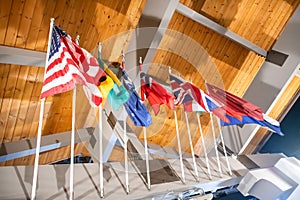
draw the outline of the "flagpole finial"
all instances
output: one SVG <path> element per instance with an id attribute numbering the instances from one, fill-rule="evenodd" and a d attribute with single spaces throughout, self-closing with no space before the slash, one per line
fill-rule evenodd
<path id="1" fill-rule="evenodd" d="M 125 55 L 123 50 L 121 51 L 122 57 L 122 68 L 124 71 L 125 67 Z"/>
<path id="2" fill-rule="evenodd" d="M 140 72 L 142 72 L 142 57 L 139 57 L 139 62 L 140 68 Z"/>
<path id="3" fill-rule="evenodd" d="M 98 51 L 102 53 L 102 43 L 100 41 L 98 44 Z"/>
<path id="4" fill-rule="evenodd" d="M 78 34 L 76 37 L 76 43 L 79 44 L 80 40 L 80 36 Z"/>

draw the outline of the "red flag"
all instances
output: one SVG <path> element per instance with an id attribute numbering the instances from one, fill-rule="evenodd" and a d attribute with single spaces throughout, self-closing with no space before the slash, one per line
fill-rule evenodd
<path id="1" fill-rule="evenodd" d="M 67 33 L 58 27 L 54 25 L 52 35 L 51 44 L 48 61 L 48 65 L 44 67 L 46 67 L 46 71 L 44 79 L 44 83 L 41 95 L 41 99 L 56 94 L 65 92 L 71 90 L 78 84 L 83 85 L 83 88 L 87 97 L 90 102 L 91 106 L 98 106 L 102 101 L 102 96 L 97 86 L 101 77 L 107 76 L 99 66 L 96 58 L 95 58 L 89 53 L 78 45 L 72 39 Z"/>
<path id="2" fill-rule="evenodd" d="M 159 114 L 161 104 L 165 104 L 169 109 L 174 110 L 174 101 L 175 97 L 172 94 L 168 93 L 166 89 L 154 80 L 148 75 L 143 72 L 142 71 L 140 75 L 141 81 L 141 99 L 144 101 L 146 95 L 146 99 L 147 98 L 154 111 L 155 115 Z"/>
<path id="3" fill-rule="evenodd" d="M 207 83 L 207 88 L 210 96 L 220 103 L 221 103 L 225 106 L 222 107 L 230 117 L 231 115 L 241 121 L 243 120 L 243 117 L 248 116 L 260 121 L 264 121 L 263 116 L 261 108 L 243 99 L 223 90 L 215 86 L 208 84 Z"/>

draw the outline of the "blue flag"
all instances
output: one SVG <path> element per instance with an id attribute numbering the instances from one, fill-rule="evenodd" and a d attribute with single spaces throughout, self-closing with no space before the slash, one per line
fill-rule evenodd
<path id="1" fill-rule="evenodd" d="M 134 123 L 137 126 L 142 126 L 147 127 L 152 124 L 152 119 L 150 114 L 146 107 L 141 100 L 136 91 L 133 83 L 126 72 L 123 68 L 122 72 L 123 78 L 123 83 L 128 92 L 129 92 L 130 96 L 128 100 L 124 105 L 127 112 L 130 118 Z"/>

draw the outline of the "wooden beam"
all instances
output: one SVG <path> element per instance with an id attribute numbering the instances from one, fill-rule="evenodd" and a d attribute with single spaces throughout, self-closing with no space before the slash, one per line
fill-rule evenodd
<path id="1" fill-rule="evenodd" d="M 0 63 L 9 64 L 22 65 L 31 66 L 35 66 L 44 67 L 45 64 L 46 54 L 45 52 L 41 52 L 29 50 L 18 48 L 11 47 L 5 46 L 1 46 L 0 44 Z"/>
<path id="2" fill-rule="evenodd" d="M 196 12 L 190 8 L 180 3 L 179 3 L 176 9 L 176 11 L 189 18 L 220 34 L 228 38 L 254 52 L 264 57 L 266 57 L 267 53 L 267 51 L 253 43 L 239 35 L 231 31 L 215 22 L 204 16 Z"/>

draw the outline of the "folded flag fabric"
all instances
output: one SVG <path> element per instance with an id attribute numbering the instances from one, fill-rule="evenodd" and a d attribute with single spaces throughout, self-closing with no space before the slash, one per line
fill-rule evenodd
<path id="1" fill-rule="evenodd" d="M 244 116 L 248 116 L 261 121 L 263 120 L 262 109 L 259 107 L 241 98 L 234 95 L 215 86 L 207 83 L 207 89 L 209 93 L 209 95 L 217 101 L 223 104 L 227 114 L 233 116 L 242 121 L 242 117 Z"/>
<path id="2" fill-rule="evenodd" d="M 175 96 L 175 105 L 183 104 L 186 112 L 191 112 L 195 111 L 199 113 L 206 112 L 212 112 L 218 117 L 222 119 L 228 123 L 228 119 L 225 117 L 224 113 L 217 109 L 221 107 L 222 106 L 201 89 L 179 77 L 171 73 L 170 74 L 171 88 L 172 88 L 174 96 Z"/>
<path id="3" fill-rule="evenodd" d="M 122 66 L 123 83 L 130 95 L 129 99 L 124 105 L 127 112 L 130 118 L 136 126 L 140 126 L 147 127 L 152 124 L 152 119 L 150 114 L 146 107 L 143 103 L 135 90 L 135 87 L 133 83 L 125 70 L 125 65 L 123 60 L 122 62 Z"/>
<path id="4" fill-rule="evenodd" d="M 44 82 L 41 94 L 41 99 L 52 95 L 69 91 L 73 89 L 77 84 L 81 84 L 88 99 L 90 103 L 93 107 L 101 105 L 102 100 L 102 96 L 97 86 L 100 79 L 106 76 L 104 72 L 99 66 L 96 58 L 95 58 L 89 53 L 78 45 L 76 43 L 67 33 L 57 26 L 53 24 L 53 29 L 51 39 L 50 49 L 48 61 L 45 70 Z"/>
<path id="5" fill-rule="evenodd" d="M 102 47 L 100 43 L 99 45 L 98 52 L 98 59 L 99 65 L 105 72 L 108 76 L 107 76 L 110 82 L 108 83 L 113 84 L 108 87 L 111 87 L 107 95 L 108 101 L 109 99 L 110 104 L 114 110 L 119 110 L 122 105 L 126 102 L 127 102 L 129 98 L 129 94 L 124 86 L 117 77 L 108 67 L 102 59 L 102 56 L 101 51 Z M 100 87 L 102 85 L 101 83 Z"/>
<path id="6" fill-rule="evenodd" d="M 143 72 L 140 73 L 141 83 L 141 98 L 144 102 L 146 96 L 148 100 L 154 111 L 155 115 L 159 114 L 160 109 L 160 105 L 165 104 L 169 109 L 174 110 L 174 100 L 175 98 L 173 94 L 168 93 L 166 89 L 154 80 L 147 74 Z"/>
<path id="7" fill-rule="evenodd" d="M 207 88 L 210 94 L 214 99 L 223 104 L 222 108 L 225 112 L 226 117 L 229 121 L 221 121 L 221 125 L 224 126 L 244 124 L 257 124 L 268 128 L 274 132 L 278 133 L 279 135 L 283 135 L 280 128 L 279 122 L 271 118 L 263 113 L 261 109 L 257 106 L 245 100 L 230 93 L 210 84 L 207 84 Z"/>
<path id="8" fill-rule="evenodd" d="M 107 99 L 110 92 L 113 88 L 114 87 L 114 83 L 112 79 L 108 76 L 106 76 L 106 79 L 101 81 L 100 85 L 97 87 L 100 89 L 102 96 L 103 100 L 102 101 L 102 105 L 105 105 L 106 101 L 106 99 Z"/>

